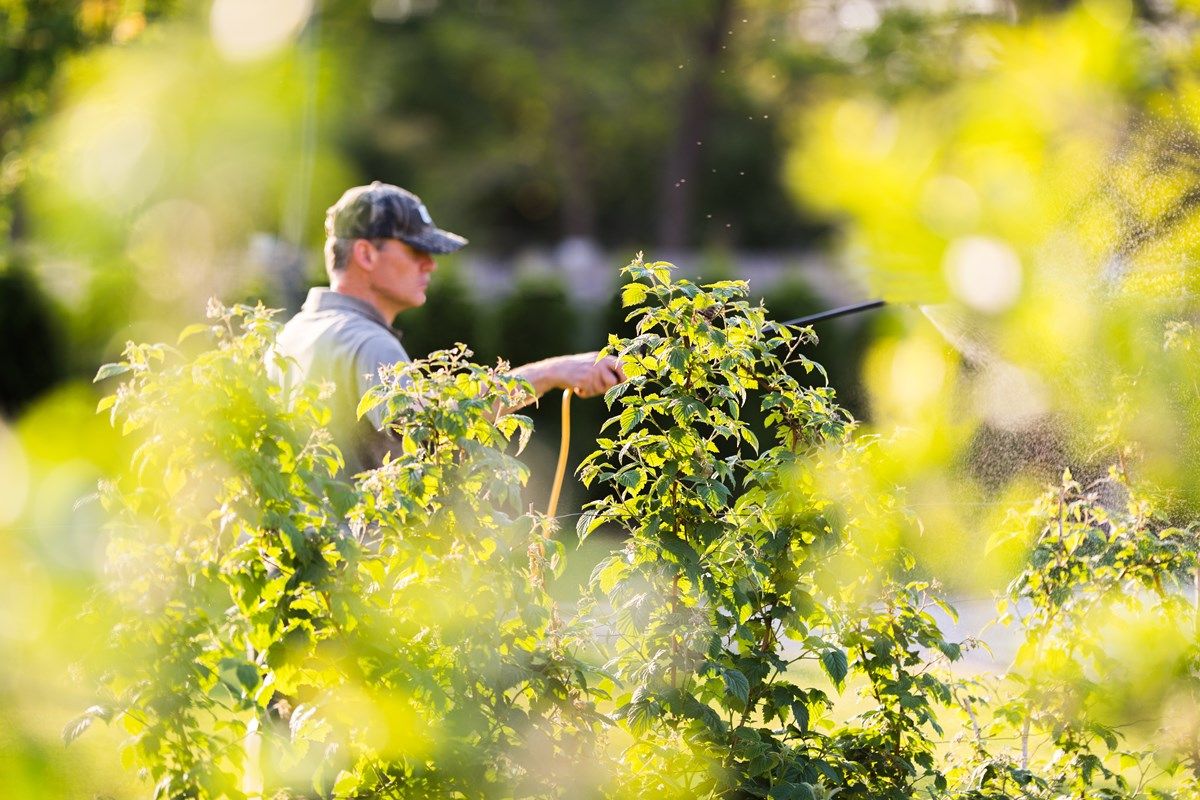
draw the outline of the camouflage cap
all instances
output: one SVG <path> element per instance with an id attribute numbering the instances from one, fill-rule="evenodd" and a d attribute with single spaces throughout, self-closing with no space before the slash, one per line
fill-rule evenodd
<path id="1" fill-rule="evenodd" d="M 413 247 L 430 253 L 439 254 L 454 252 L 468 243 L 465 238 L 437 228 L 419 197 L 397 186 L 376 181 L 369 185 L 350 188 L 327 212 L 325 226 L 327 236 L 346 239 L 399 239 Z"/>

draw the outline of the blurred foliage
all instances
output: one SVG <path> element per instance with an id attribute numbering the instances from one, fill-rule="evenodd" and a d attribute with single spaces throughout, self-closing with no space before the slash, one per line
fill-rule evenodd
<path id="1" fill-rule="evenodd" d="M 0 654 L 26 669 L 0 672 L 7 739 L 0 760 L 15 797 L 126 792 L 95 765 L 105 749 L 77 750 L 78 770 L 57 756 L 45 727 L 82 699 L 53 676 L 102 639 L 105 628 L 64 623 L 94 580 L 97 510 L 74 502 L 99 475 L 123 470 L 124 446 L 95 430 L 90 393 L 77 387 L 24 405 L 60 375 L 87 369 L 131 340 L 161 340 L 211 296 L 288 295 L 314 265 L 322 208 L 349 184 L 380 176 L 419 190 L 441 224 L 499 253 L 579 235 L 631 251 L 664 241 L 661 219 L 682 212 L 685 242 L 721 254 L 818 242 L 833 227 L 848 272 L 894 305 L 824 358 L 834 387 L 870 421 L 870 430 L 778 491 L 798 504 L 820 497 L 834 527 L 881 560 L 859 563 L 857 577 L 895 575 L 910 550 L 915 571 L 844 628 L 813 634 L 842 648 L 872 710 L 860 723 L 808 732 L 848 758 L 883 753 L 893 731 L 926 778 L 915 785 L 881 757 L 853 788 L 963 797 L 1194 797 L 1195 630 L 1184 603 L 1200 487 L 1195 299 L 1197 159 L 1196 3 L 1110 0 L 941 4 L 771 0 L 544 4 L 381 0 L 176 2 L 0 0 L 0 218 L 6 414 L 27 407 L 12 429 L 0 422 L 0 526 L 4 526 Z M 916 669 L 895 630 L 934 636 L 921 608 L 920 576 L 937 576 L 968 597 L 1011 582 L 1013 609 L 1035 609 L 1023 658 L 1007 675 L 944 681 L 967 733 L 930 767 L 929 697 L 898 704 L 892 690 Z M 690 774 L 729 789 L 739 773 L 758 788 L 782 774 L 783 733 L 743 719 L 737 741 L 720 745 L 674 711 L 685 703 L 657 684 L 636 700 L 661 715 L 645 731 L 664 751 L 629 751 L 653 775 Z M 498 301 L 473 302 L 453 279 L 411 326 L 414 355 L 458 338 L 507 356 L 483 331 Z M 743 683 L 763 702 L 792 677 L 741 672 L 752 651 L 714 655 L 718 669 L 694 676 L 714 708 L 735 709 Z M 203 679 L 249 717 L 249 663 L 264 680 L 267 668 L 220 640 L 153 686 L 163 687 L 219 654 L 238 663 Z M 411 712 L 355 685 L 342 709 L 384 737 L 350 742 L 391 756 L 414 743 L 372 712 L 374 702 L 408 726 Z M 162 435 L 200 441 L 208 393 L 174 393 Z M 195 464 L 193 492 L 267 486 L 219 461 Z M 528 292 L 510 313 L 513 349 L 546 346 L 550 331 L 522 339 L 521 322 L 543 322 Z M 683 568 L 635 531 L 638 570 Z M 763 617 L 721 591 L 689 608 L 732 608 L 743 628 Z M 767 304 L 779 315 L 802 314 L 805 298 L 785 284 Z M 227 588 L 220 573 L 161 570 L 204 590 Z M 764 547 L 743 562 L 770 578 L 786 556 Z M 366 553 L 322 554 L 304 568 L 344 567 Z M 189 629 L 153 622 L 130 636 L 186 637 Z M 286 619 L 306 631 L 333 614 L 318 606 Z M 1073 476 L 1036 506 L 1029 501 L 1068 465 Z M 240 748 L 244 727 L 200 733 Z M 154 711 L 191 732 L 196 720 L 164 706 Z M 313 466 L 269 461 L 276 478 Z M 678 632 L 665 623 L 645 632 L 671 644 Z M 329 509 L 316 529 L 341 543 Z M 606 328 L 629 340 L 639 333 L 614 319 Z M 571 328 L 562 297 L 545 306 Z M 857 629 L 868 645 L 857 659 L 848 643 Z M 545 428 L 552 430 L 558 402 L 544 402 Z M 532 534 L 530 519 L 497 540 Z M 224 606 L 192 621 L 215 627 Z M 1029 535 L 983 542 L 1015 526 Z M 174 466 L 147 480 L 179 480 Z M 535 540 L 533 555 L 559 555 Z"/>
<path id="2" fill-rule="evenodd" d="M 1195 588 L 1198 550 L 1196 524 L 1174 528 L 1116 465 L 1106 475 L 1084 486 L 1068 472 L 1006 529 L 998 530 L 989 548 L 1013 537 L 1032 547 L 1027 565 L 1011 583 L 1000 605 L 1003 621 L 1020 627 L 1021 645 L 1007 673 L 966 683 L 957 695 L 969 717 L 976 763 L 960 769 L 963 775 L 970 769 L 970 798 L 1100 796 L 1108 798 L 1191 798 L 1200 790 L 1200 722 L 1194 710 L 1200 693 L 1196 638 L 1200 623 L 1200 597 L 1186 598 L 1186 590 Z"/>
<path id="3" fill-rule="evenodd" d="M 51 110 L 54 79 L 65 62 L 75 54 L 100 44 L 125 45 L 139 36 L 149 22 L 171 10 L 177 0 L 123 0 L 116 2 L 101 0 L 6 0 L 0 7 L 0 38 L 4 43 L 0 56 L 0 138 L 0 234 L 8 237 L 13 223 L 13 198 L 24 177 L 26 168 L 22 153 L 30 127 Z"/>
<path id="4" fill-rule="evenodd" d="M 1011 499 L 1028 499 L 1067 465 L 1090 481 L 1118 457 L 1165 511 L 1186 519 L 1195 512 L 1198 476 L 1192 457 L 1198 397 L 1186 344 L 1195 307 L 1188 263 L 1195 259 L 1196 133 L 1191 111 L 1194 12 L 1153 13 L 1121 2 L 1094 0 L 1048 14 L 1030 13 L 1018 25 L 985 18 L 927 18 L 952 74 L 900 83 L 883 81 L 868 68 L 831 80 L 796 117 L 796 137 L 788 168 L 791 186 L 806 203 L 843 218 L 843 247 L 866 285 L 893 303 L 919 308 L 921 314 L 897 315 L 865 359 L 869 420 L 888 438 L 897 469 L 890 477 L 906 486 L 928 534 L 917 547 L 935 566 L 968 562 L 962 586 L 1001 586 L 1007 565 L 966 555 L 994 529 Z M 907 24 L 890 29 L 893 52 L 901 64 L 931 32 Z M 872 36 L 883 36 L 887 15 Z"/>

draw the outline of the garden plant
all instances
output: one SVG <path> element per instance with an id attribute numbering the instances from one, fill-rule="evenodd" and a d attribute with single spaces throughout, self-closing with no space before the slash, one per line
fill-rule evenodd
<path id="1" fill-rule="evenodd" d="M 1197 720 L 1182 716 L 1168 741 L 1151 722 L 1132 727 L 1119 693 L 1138 687 L 1110 634 L 1126 613 L 1158 619 L 1174 703 L 1196 705 L 1195 607 L 1182 592 L 1196 568 L 1196 530 L 1158 514 L 1118 467 L 1098 484 L 1065 481 L 1012 526 L 1009 535 L 1027 539 L 1032 555 L 1010 588 L 1008 612 L 1026 639 L 1010 674 L 982 677 L 960 666 L 969 643 L 949 640 L 937 621 L 955 615 L 932 576 L 904 546 L 921 532 L 900 487 L 875 480 L 878 443 L 862 433 L 823 382 L 796 378 L 822 369 L 803 354 L 813 332 L 772 323 L 741 281 L 697 286 L 639 258 L 623 269 L 635 335 L 608 341 L 629 378 L 605 396 L 612 415 L 578 474 L 609 490 L 576 520 L 581 538 L 603 527 L 621 532 L 623 544 L 596 565 L 589 587 L 577 601 L 556 601 L 549 590 L 569 558 L 556 521 L 525 507 L 521 491 L 529 474 L 518 457 L 532 429 L 527 418 L 494 410 L 519 404 L 530 388 L 498 367 L 476 365 L 462 346 L 386 370 L 359 409 L 386 404 L 402 451 L 377 470 L 348 477 L 326 430 L 325 387 L 280 387 L 266 377 L 277 325 L 264 307 L 210 305 L 208 322 L 186 328 L 176 346 L 132 344 L 96 377 L 122 381 L 100 407 L 138 447 L 128 469 L 100 487 L 109 516 L 107 580 L 87 611 L 107 643 L 88 658 L 97 701 L 64 732 L 70 741 L 99 719 L 128 732 L 120 760 L 145 776 L 156 798 L 665 797 L 692 799 L 1200 797 Z M 747 410 L 763 418 L 756 434 Z"/>

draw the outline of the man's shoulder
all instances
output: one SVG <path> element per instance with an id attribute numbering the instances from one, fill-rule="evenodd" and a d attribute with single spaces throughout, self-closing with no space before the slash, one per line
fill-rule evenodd
<path id="1" fill-rule="evenodd" d="M 315 311 L 301 311 L 285 324 L 280 334 L 282 340 L 306 341 L 315 346 L 335 347 L 353 350 L 368 349 L 382 349 L 402 352 L 403 348 L 395 335 L 382 325 L 349 312 L 335 309 Z"/>

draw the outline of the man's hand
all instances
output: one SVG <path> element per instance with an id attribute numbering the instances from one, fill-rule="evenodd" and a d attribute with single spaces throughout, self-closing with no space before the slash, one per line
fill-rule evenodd
<path id="1" fill-rule="evenodd" d="M 597 351 L 554 357 L 515 368 L 512 373 L 528 380 L 539 397 L 551 389 L 572 389 L 578 396 L 586 398 L 601 395 L 613 386 L 625 380 L 625 376 L 616 359 L 610 356 L 600 358 Z"/>
<path id="2" fill-rule="evenodd" d="M 558 358 L 558 379 L 554 384 L 554 388 L 571 389 L 578 396 L 586 398 L 602 395 L 611 387 L 625 380 L 625 376 L 616 359 L 611 356 L 606 356 L 597 361 L 598 352 L 589 352 Z"/>

